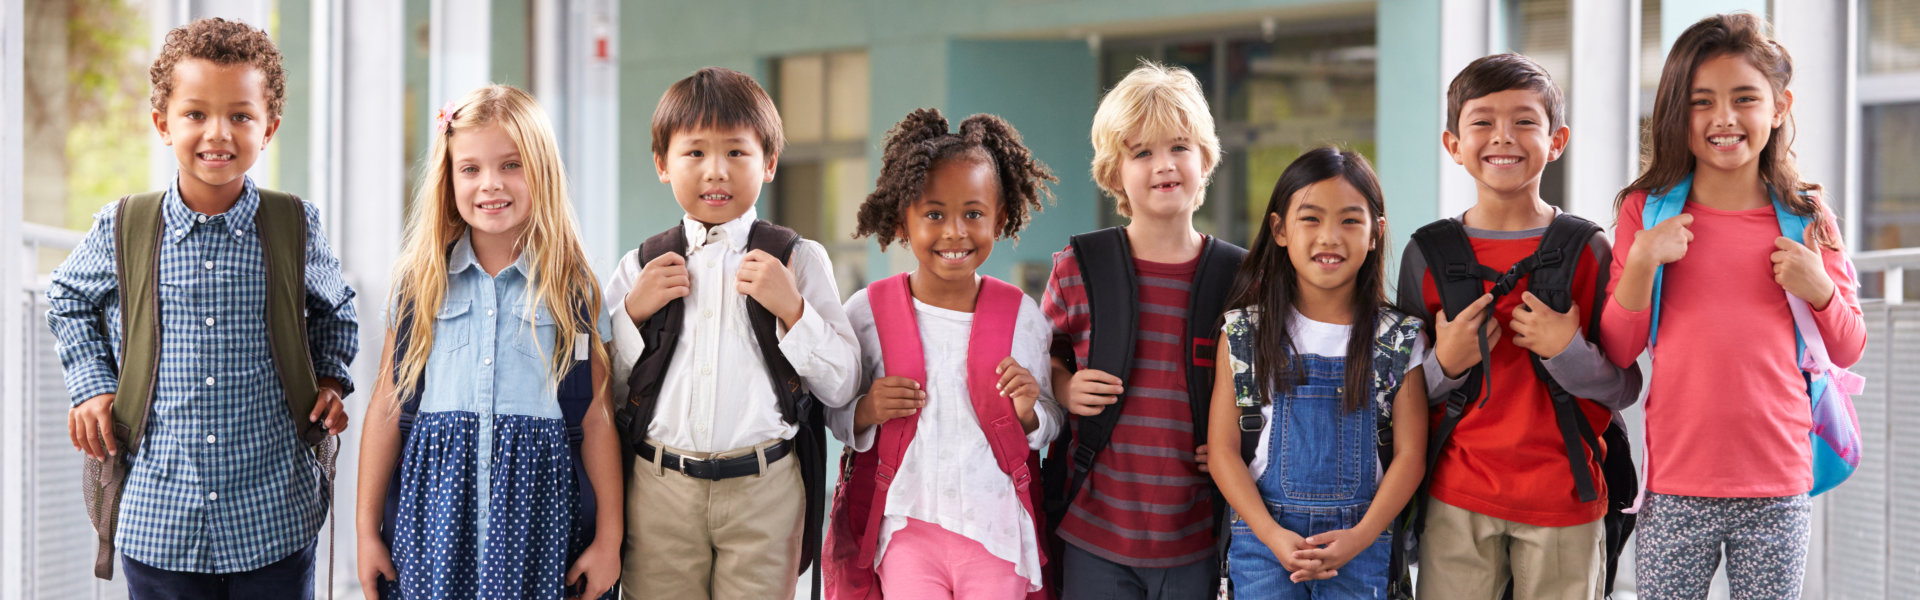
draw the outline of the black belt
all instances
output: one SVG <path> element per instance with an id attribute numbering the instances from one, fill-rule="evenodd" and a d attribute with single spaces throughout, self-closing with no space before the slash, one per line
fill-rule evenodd
<path id="1" fill-rule="evenodd" d="M 692 459 L 661 449 L 660 453 L 664 455 L 660 462 L 666 470 L 676 471 L 693 478 L 716 481 L 760 474 L 757 452 L 726 459 Z M 785 457 L 790 453 L 791 445 L 788 440 L 782 440 L 763 450 L 766 462 L 770 464 Z M 652 444 L 641 444 L 638 453 L 640 458 L 649 462 L 654 462 L 655 449 Z"/>

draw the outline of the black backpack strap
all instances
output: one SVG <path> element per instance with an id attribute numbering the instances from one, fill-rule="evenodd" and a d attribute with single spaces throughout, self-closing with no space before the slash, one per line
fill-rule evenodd
<path id="1" fill-rule="evenodd" d="M 747 298 L 748 320 L 762 354 L 783 419 L 798 426 L 793 442 L 802 477 L 806 506 L 804 514 L 800 573 L 813 569 L 812 584 L 814 596 L 818 597 L 822 585 L 820 569 L 814 568 L 818 563 L 824 539 L 823 525 L 826 509 L 826 466 L 827 459 L 825 421 L 822 405 L 816 401 L 791 363 L 779 348 L 778 319 L 753 298 Z M 788 265 L 802 237 L 794 230 L 766 221 L 754 221 L 747 242 L 747 249 L 764 251 Z"/>
<path id="2" fill-rule="evenodd" d="M 1200 258 L 1200 263 L 1191 288 L 1187 318 L 1187 339 L 1185 344 L 1188 357 L 1185 367 L 1188 395 L 1196 439 L 1205 444 L 1215 378 L 1214 368 L 1218 350 L 1217 341 L 1220 335 L 1221 319 L 1238 269 L 1248 253 L 1246 249 L 1210 236 L 1205 241 Z"/>
<path id="3" fill-rule="evenodd" d="M 1498 278 L 1499 274 L 1478 263 L 1463 225 L 1457 219 L 1441 219 L 1419 229 L 1411 236 L 1414 247 L 1422 254 L 1441 301 L 1443 313 L 1455 317 L 1485 293 L 1484 282 Z M 1444 397 L 1442 419 L 1428 442 L 1425 480 L 1430 479 L 1441 452 L 1462 417 L 1467 406 L 1481 391 L 1485 358 L 1491 352 L 1482 344 L 1483 363 L 1468 371 L 1465 383 Z"/>
<path id="4" fill-rule="evenodd" d="M 1553 220 L 1532 259 L 1538 259 L 1529 279 L 1528 290 L 1553 310 L 1565 312 L 1573 305 L 1572 286 L 1578 268 L 1579 258 L 1590 238 L 1600 232 L 1600 228 L 1591 222 L 1570 214 L 1562 213 Z M 1536 376 L 1547 386 L 1578 496 L 1584 503 L 1597 499 L 1597 488 L 1588 467 L 1588 449 L 1595 463 L 1604 459 L 1596 433 L 1578 406 L 1576 398 L 1562 388 L 1547 371 L 1540 357 L 1536 353 L 1530 357 Z M 1594 306 L 1588 310 L 1597 313 L 1600 307 Z"/>
<path id="5" fill-rule="evenodd" d="M 568 551 L 568 565 L 596 538 L 598 501 L 583 456 L 584 431 L 583 422 L 591 408 L 594 397 L 591 358 L 581 359 L 576 352 L 574 363 L 557 384 L 556 398 L 560 406 L 568 442 L 577 498 L 574 508 L 572 533 Z M 576 307 L 580 323 L 587 327 L 594 327 L 599 317 L 584 301 Z M 555 343 L 567 343 L 574 335 L 564 335 Z"/>
<path id="6" fill-rule="evenodd" d="M 1087 368 L 1100 370 L 1120 378 L 1124 387 L 1133 362 L 1138 330 L 1137 276 L 1124 228 L 1114 227 L 1072 236 L 1070 244 L 1079 267 L 1082 285 L 1088 304 L 1090 327 Z M 1047 498 L 1048 514 L 1063 515 L 1070 506 L 1093 469 L 1098 455 L 1109 444 L 1120 417 L 1124 400 L 1123 395 L 1097 415 L 1077 417 L 1069 463 L 1065 467 L 1068 480 L 1065 493 Z"/>
<path id="7" fill-rule="evenodd" d="M 397 520 L 401 482 L 398 476 L 398 466 L 404 459 L 404 452 L 424 394 L 426 375 L 424 364 L 421 374 L 410 394 L 403 395 L 397 420 L 398 448 L 400 452 L 396 454 L 394 476 L 390 477 L 383 504 L 383 517 L 379 530 L 383 542 L 392 547 L 394 530 Z M 395 394 L 399 393 L 398 387 L 401 381 L 400 358 L 406 355 L 413 338 L 414 313 L 403 312 L 395 327 L 391 378 L 395 386 Z"/>
<path id="8" fill-rule="evenodd" d="M 644 442 L 657 405 L 658 395 L 683 326 L 684 299 L 672 299 L 638 327 L 645 346 L 629 376 L 629 394 L 615 409 L 615 424 L 630 452 L 637 454 Z M 669 253 L 685 255 L 687 251 L 686 235 L 682 225 L 676 225 L 645 240 L 638 250 L 638 260 L 643 267 L 659 256 Z"/>

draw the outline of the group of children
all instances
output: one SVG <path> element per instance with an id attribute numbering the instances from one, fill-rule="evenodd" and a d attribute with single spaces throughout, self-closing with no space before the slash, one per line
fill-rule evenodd
<path id="1" fill-rule="evenodd" d="M 1849 366 L 1864 350 L 1864 323 L 1828 200 L 1795 175 L 1789 143 L 1791 60 L 1756 17 L 1735 13 L 1701 20 L 1676 40 L 1656 95 L 1646 173 L 1619 193 L 1615 240 L 1539 198 L 1540 175 L 1568 142 L 1562 97 L 1545 70 L 1519 54 L 1492 55 L 1469 64 L 1449 86 L 1443 149 L 1477 181 L 1477 204 L 1414 235 L 1390 301 L 1384 192 L 1365 158 L 1338 148 L 1309 149 L 1280 175 L 1249 250 L 1197 232 L 1192 222 L 1222 151 L 1200 83 L 1185 70 L 1144 63 L 1104 96 L 1092 126 L 1092 177 L 1130 224 L 1077 236 L 1059 253 L 1040 302 L 977 269 L 1044 206 L 1053 176 L 1002 118 L 976 114 L 953 127 L 937 109 L 915 110 L 888 133 L 876 187 L 859 209 L 857 235 L 910 251 L 918 266 L 841 298 L 825 247 L 758 217 L 754 206 L 783 149 L 781 120 L 769 96 L 746 74 L 707 67 L 668 88 L 652 115 L 653 163 L 686 216 L 623 257 L 602 287 L 582 250 L 551 125 L 531 95 L 506 85 L 480 88 L 440 109 L 383 321 L 387 333 L 361 444 L 355 546 L 361 585 L 385 598 L 790 598 L 810 568 L 830 598 L 1212 598 L 1227 582 L 1238 598 L 1602 598 L 1625 530 L 1617 513 L 1635 486 L 1609 466 L 1627 455 L 1616 421 L 1643 387 L 1636 360 L 1667 321 L 1647 404 L 1645 499 L 1638 503 L 1638 583 L 1642 598 L 1702 598 L 1724 551 L 1735 598 L 1796 597 L 1808 549 L 1811 426 L 1791 307 L 1806 304 L 1832 363 Z M 174 30 L 153 70 L 153 123 L 181 163 L 174 186 L 102 209 L 88 238 L 55 273 L 48 297 L 72 399 L 72 439 L 103 478 L 103 577 L 117 545 L 133 598 L 311 596 L 316 535 L 331 494 L 328 435 L 344 430 L 356 331 L 352 298 L 310 205 L 301 239 L 267 217 L 290 196 L 257 188 L 245 174 L 277 127 L 284 91 L 278 53 L 261 30 L 212 18 Z M 829 508 L 824 435 L 848 447 Z M 1799 236 L 1781 236 L 1788 212 L 1812 224 Z M 1678 214 L 1653 216 L 1655 201 L 1672 194 Z M 308 356 L 286 361 L 289 338 Z"/>

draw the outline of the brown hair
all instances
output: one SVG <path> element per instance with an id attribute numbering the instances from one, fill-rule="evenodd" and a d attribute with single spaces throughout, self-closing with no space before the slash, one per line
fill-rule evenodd
<path id="1" fill-rule="evenodd" d="M 975 160 L 995 168 L 1001 193 L 1001 237 L 1017 239 L 1030 211 L 1043 210 L 1043 201 L 1053 197 L 1045 182 L 1058 182 L 1045 165 L 1033 157 L 1016 130 L 1000 117 L 988 114 L 973 115 L 960 124 L 959 133 L 949 133 L 948 122 L 937 109 L 916 109 L 888 132 L 880 173 L 874 190 L 859 207 L 855 237 L 874 235 L 883 249 L 893 241 L 908 207 L 922 195 L 929 173 L 942 160 Z"/>
<path id="2" fill-rule="evenodd" d="M 761 86 L 746 74 L 722 67 L 705 67 L 670 86 L 660 99 L 651 121 L 652 153 L 657 156 L 665 156 L 673 134 L 693 129 L 747 127 L 755 132 L 770 164 L 784 147 L 782 121 L 771 98 Z"/>
<path id="3" fill-rule="evenodd" d="M 1565 124 L 1565 105 L 1564 96 L 1545 68 L 1526 56 L 1515 53 L 1501 53 L 1476 59 L 1459 72 L 1448 87 L 1446 128 L 1448 132 L 1458 136 L 1458 121 L 1465 102 L 1508 90 L 1527 90 L 1537 93 L 1547 109 L 1550 131 L 1556 131 Z"/>
<path id="4" fill-rule="evenodd" d="M 1615 209 L 1617 215 L 1627 196 L 1637 191 L 1653 192 L 1667 190 L 1694 172 L 1695 159 L 1687 143 L 1690 132 L 1690 88 L 1695 70 L 1707 60 L 1728 55 L 1742 56 L 1768 79 L 1777 104 L 1792 79 L 1792 61 L 1787 49 L 1771 38 L 1766 22 L 1752 14 L 1741 12 L 1708 16 L 1688 28 L 1677 38 L 1662 69 L 1643 152 L 1644 172 L 1617 195 Z M 1820 186 L 1800 180 L 1792 153 L 1793 124 L 1790 111 L 1779 127 L 1775 127 L 1758 157 L 1760 178 L 1791 212 L 1810 218 L 1816 226 L 1810 240 L 1834 249 L 1840 246 L 1818 197 L 1808 192 L 1820 191 Z"/>
<path id="5" fill-rule="evenodd" d="M 162 113 L 166 111 L 173 86 L 174 66 L 185 59 L 203 59 L 219 65 L 246 65 L 260 69 L 265 77 L 268 118 L 280 118 L 285 98 L 285 77 L 281 54 L 269 35 L 264 31 L 239 22 L 214 17 L 197 20 L 168 32 L 164 44 L 149 71 L 152 88 L 150 103 L 153 109 Z"/>

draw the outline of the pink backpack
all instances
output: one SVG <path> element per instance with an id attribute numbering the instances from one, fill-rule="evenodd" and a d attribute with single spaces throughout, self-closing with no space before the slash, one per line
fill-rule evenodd
<path id="1" fill-rule="evenodd" d="M 875 600 L 883 598 L 873 567 L 889 487 L 916 432 L 919 413 L 882 424 L 873 449 L 859 454 L 848 450 L 842 459 L 842 476 L 835 494 L 822 560 L 826 599 L 835 600 Z M 1011 284 L 983 275 L 968 343 L 967 378 L 972 405 L 1001 471 L 1010 476 L 1017 494 L 1036 529 L 1036 539 L 1044 541 L 1044 517 L 1036 509 L 1040 487 L 1032 482 L 1038 471 L 1038 455 L 1029 449 L 1025 432 L 1015 414 L 1010 400 L 997 394 L 997 365 L 1009 355 L 1023 293 Z M 866 288 L 879 335 L 886 374 L 910 378 L 924 386 L 928 377 L 906 273 L 879 281 Z M 1029 593 L 1028 600 L 1043 600 L 1049 597 L 1045 591 Z"/>

